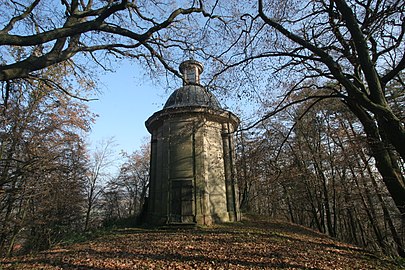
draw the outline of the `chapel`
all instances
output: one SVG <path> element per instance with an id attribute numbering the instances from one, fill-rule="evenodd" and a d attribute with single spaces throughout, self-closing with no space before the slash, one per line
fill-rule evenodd
<path id="1" fill-rule="evenodd" d="M 146 216 L 147 223 L 156 225 L 173 224 L 188 224 L 209 225 L 213 223 L 228 222 L 240 220 L 234 162 L 235 158 L 234 133 L 238 126 L 240 120 L 232 112 L 222 109 L 216 97 L 207 89 L 200 84 L 200 76 L 203 71 L 203 64 L 192 59 L 181 63 L 179 69 L 183 77 L 183 86 L 172 93 L 162 109 L 148 118 L 145 124 L 151 135 L 150 181 L 148 202 Z"/>

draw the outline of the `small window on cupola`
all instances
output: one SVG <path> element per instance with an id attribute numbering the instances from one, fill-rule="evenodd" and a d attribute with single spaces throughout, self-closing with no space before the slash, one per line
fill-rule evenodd
<path id="1" fill-rule="evenodd" d="M 195 66 L 191 66 L 186 70 L 185 74 L 185 78 L 186 82 L 192 84 L 196 84 L 198 80 L 197 75 L 196 68 Z"/>
<path id="2" fill-rule="evenodd" d="M 182 74 L 184 79 L 183 83 L 184 85 L 191 84 L 200 84 L 200 74 L 201 74 L 203 70 L 203 66 L 200 62 L 193 60 L 187 60 L 180 64 L 180 71 Z"/>

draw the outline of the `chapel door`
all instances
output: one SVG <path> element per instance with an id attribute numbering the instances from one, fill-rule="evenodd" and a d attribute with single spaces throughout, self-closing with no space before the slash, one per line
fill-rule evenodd
<path id="1" fill-rule="evenodd" d="M 178 180 L 172 181 L 171 194 L 171 203 L 170 220 L 171 222 L 190 223 L 194 222 L 193 207 L 193 186 L 191 180 Z"/>

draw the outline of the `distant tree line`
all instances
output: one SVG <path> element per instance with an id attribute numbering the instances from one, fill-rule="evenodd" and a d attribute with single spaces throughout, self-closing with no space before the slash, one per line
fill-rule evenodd
<path id="1" fill-rule="evenodd" d="M 259 120 L 246 123 L 240 134 L 240 161 L 241 205 L 247 209 L 276 216 L 283 215 L 293 222 L 300 223 L 335 237 L 390 254 L 398 254 L 404 258 L 405 204 L 405 122 L 405 72 L 405 6 L 403 1 L 365 1 L 353 0 L 284 2 L 259 0 L 253 4 L 240 5 L 237 11 L 233 10 L 234 18 L 215 28 L 226 36 L 225 49 L 213 55 L 217 64 L 214 86 L 236 89 L 238 94 L 251 98 L 257 96 Z M 231 34 L 227 34 L 228 29 L 239 29 Z"/>
<path id="2" fill-rule="evenodd" d="M 57 92 L 44 83 L 24 80 L 13 82 L 8 90 L 7 105 L 4 98 L 0 117 L 1 124 L 0 139 L 0 255 L 10 255 L 18 251 L 41 250 L 81 234 L 86 231 L 98 228 L 111 219 L 119 220 L 130 217 L 135 220 L 145 196 L 148 182 L 149 153 L 146 145 L 144 150 L 125 155 L 119 176 L 111 175 L 112 141 L 108 140 L 94 150 L 90 150 L 85 142 L 85 135 L 94 118 L 84 103 L 63 93 Z"/>
<path id="3" fill-rule="evenodd" d="M 320 102 L 314 106 L 308 101 L 291 107 L 270 120 L 263 121 L 259 127 L 238 134 L 237 141 L 237 162 L 241 207 L 243 211 L 283 219 L 315 229 L 338 239 L 390 255 L 398 254 L 404 258 L 404 227 L 401 216 L 376 167 L 367 143 L 367 137 L 355 117 L 341 102 L 337 101 Z M 405 93 L 390 100 L 396 110 L 404 110 Z M 405 171 L 404 162 L 398 170 Z M 303 116 L 302 111 L 307 111 Z"/>
<path id="4" fill-rule="evenodd" d="M 200 2 L 184 8 L 169 2 L 165 3 L 154 2 L 138 4 L 129 0 L 111 1 L 82 1 L 17 0 L 13 1 L 1 1 L 0 6 L 2 17 L 0 24 L 0 211 L 0 256 L 9 255 L 20 249 L 30 250 L 47 248 L 77 233 L 89 230 L 127 218 L 134 220 L 142 207 L 147 192 L 149 157 L 148 146 L 133 153 L 123 153 L 123 163 L 118 176 L 111 175 L 113 141 L 107 140 L 92 151 L 86 143 L 86 132 L 90 129 L 95 117 L 88 109 L 85 103 L 93 98 L 99 89 L 97 83 L 98 73 L 111 71 L 119 59 L 130 58 L 145 64 L 149 67 L 146 73 L 167 70 L 178 76 L 177 68 L 171 68 L 166 61 L 166 55 L 171 53 L 169 43 L 181 50 L 176 40 L 169 41 L 171 33 L 188 27 L 181 20 L 191 13 L 204 13 Z"/>

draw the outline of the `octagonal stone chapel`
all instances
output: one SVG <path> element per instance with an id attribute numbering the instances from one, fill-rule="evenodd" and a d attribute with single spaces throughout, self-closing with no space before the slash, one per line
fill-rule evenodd
<path id="1" fill-rule="evenodd" d="M 156 225 L 169 224 L 190 224 L 209 225 L 213 223 L 236 221 L 241 219 L 237 197 L 237 188 L 235 179 L 234 162 L 235 157 L 233 135 L 239 124 L 239 119 L 232 112 L 222 109 L 218 101 L 214 95 L 200 84 L 200 75 L 203 71 L 203 64 L 195 60 L 188 60 L 181 63 L 179 69 L 183 76 L 183 86 L 172 93 L 161 111 L 155 113 L 144 123 L 151 134 L 151 151 L 149 196 L 146 217 L 147 223 Z"/>

